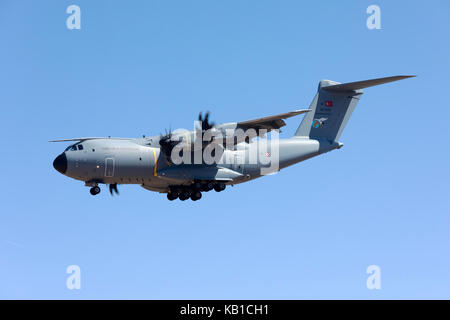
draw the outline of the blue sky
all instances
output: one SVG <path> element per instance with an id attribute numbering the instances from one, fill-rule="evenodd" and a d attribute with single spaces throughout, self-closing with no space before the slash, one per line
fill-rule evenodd
<path id="1" fill-rule="evenodd" d="M 287 299 L 332 298 L 349 299 L 450 298 L 450 233 L 448 120 L 450 113 L 448 92 L 450 12 L 449 1 L 325 1 L 304 3 L 296 1 L 2 1 L 0 5 L 0 61 L 2 160 L 0 235 L 0 298 L 79 299 L 109 298 L 182 299 Z M 166 128 L 190 128 L 199 111 L 211 110 L 215 122 L 245 120 L 309 106 L 321 78 L 345 82 L 399 74 L 418 74 L 417 78 L 367 89 L 342 136 L 344 147 L 261 179 L 231 188 L 224 193 L 207 193 L 200 202 L 168 202 L 164 196 L 135 186 L 120 186 L 121 196 L 112 198 L 106 190 L 94 198 L 82 183 L 66 178 L 54 170 L 51 162 L 67 145 L 47 143 L 51 139 L 84 136 L 136 136 L 158 134 Z M 366 289 L 366 268 L 374 263 L 382 268 L 382 290 Z M 81 7 L 81 30 L 66 29 L 66 8 L 73 3 Z M 81 267 L 81 290 L 66 289 L 66 267 L 75 264 Z M 382 30 L 368 30 L 366 8 L 372 4 L 380 5 Z M 291 118 L 282 135 L 293 135 L 302 117 Z"/>

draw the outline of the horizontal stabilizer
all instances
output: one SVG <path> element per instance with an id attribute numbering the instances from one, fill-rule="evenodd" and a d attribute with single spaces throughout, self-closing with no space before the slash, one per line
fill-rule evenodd
<path id="1" fill-rule="evenodd" d="M 340 92 L 353 91 L 382 84 L 386 83 L 400 80 L 408 78 L 415 77 L 415 75 L 409 75 L 405 76 L 394 76 L 368 80 L 354 82 L 339 84 L 323 87 L 324 90 L 336 92 Z"/>

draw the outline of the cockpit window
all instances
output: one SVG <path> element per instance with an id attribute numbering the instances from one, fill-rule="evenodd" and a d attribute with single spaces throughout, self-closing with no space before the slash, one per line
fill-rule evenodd
<path id="1" fill-rule="evenodd" d="M 83 150 L 84 149 L 82 144 L 76 144 L 74 145 L 68 146 L 65 150 L 65 152 L 70 150 L 71 151 Z"/>

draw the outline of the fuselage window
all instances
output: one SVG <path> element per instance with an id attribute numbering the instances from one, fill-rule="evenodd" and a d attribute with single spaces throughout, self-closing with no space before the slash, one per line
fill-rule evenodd
<path id="1" fill-rule="evenodd" d="M 83 145 L 81 144 L 78 145 L 78 150 L 83 150 Z"/>
<path id="2" fill-rule="evenodd" d="M 72 151 L 76 151 L 77 149 L 76 145 L 73 146 L 69 149 Z"/>

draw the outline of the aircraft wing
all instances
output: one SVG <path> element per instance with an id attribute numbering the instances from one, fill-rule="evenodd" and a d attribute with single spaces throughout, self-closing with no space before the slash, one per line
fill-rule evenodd
<path id="1" fill-rule="evenodd" d="M 79 138 L 63 139 L 55 140 L 51 140 L 48 142 L 65 142 L 80 141 L 80 142 L 88 140 L 102 139 L 106 139 L 125 140 L 130 140 L 133 138 L 120 138 L 102 137 L 83 137 Z"/>
<path id="2" fill-rule="evenodd" d="M 291 117 L 311 111 L 311 109 L 304 109 L 302 110 L 296 110 L 271 116 L 244 121 L 226 124 L 222 124 L 222 129 L 226 131 L 230 129 L 234 129 L 234 133 L 230 135 L 227 133 L 223 138 L 213 139 L 227 148 L 232 147 L 244 141 L 248 143 L 249 141 L 258 136 L 260 137 L 264 137 L 266 133 L 280 128 L 286 125 L 284 120 Z"/>
<path id="3" fill-rule="evenodd" d="M 283 120 L 291 117 L 311 111 L 311 109 L 304 109 L 302 110 L 297 110 L 266 117 L 240 122 L 237 123 L 237 128 L 240 128 L 244 130 L 253 129 L 257 130 L 264 129 L 268 132 L 275 129 L 279 129 L 287 124 Z"/>

